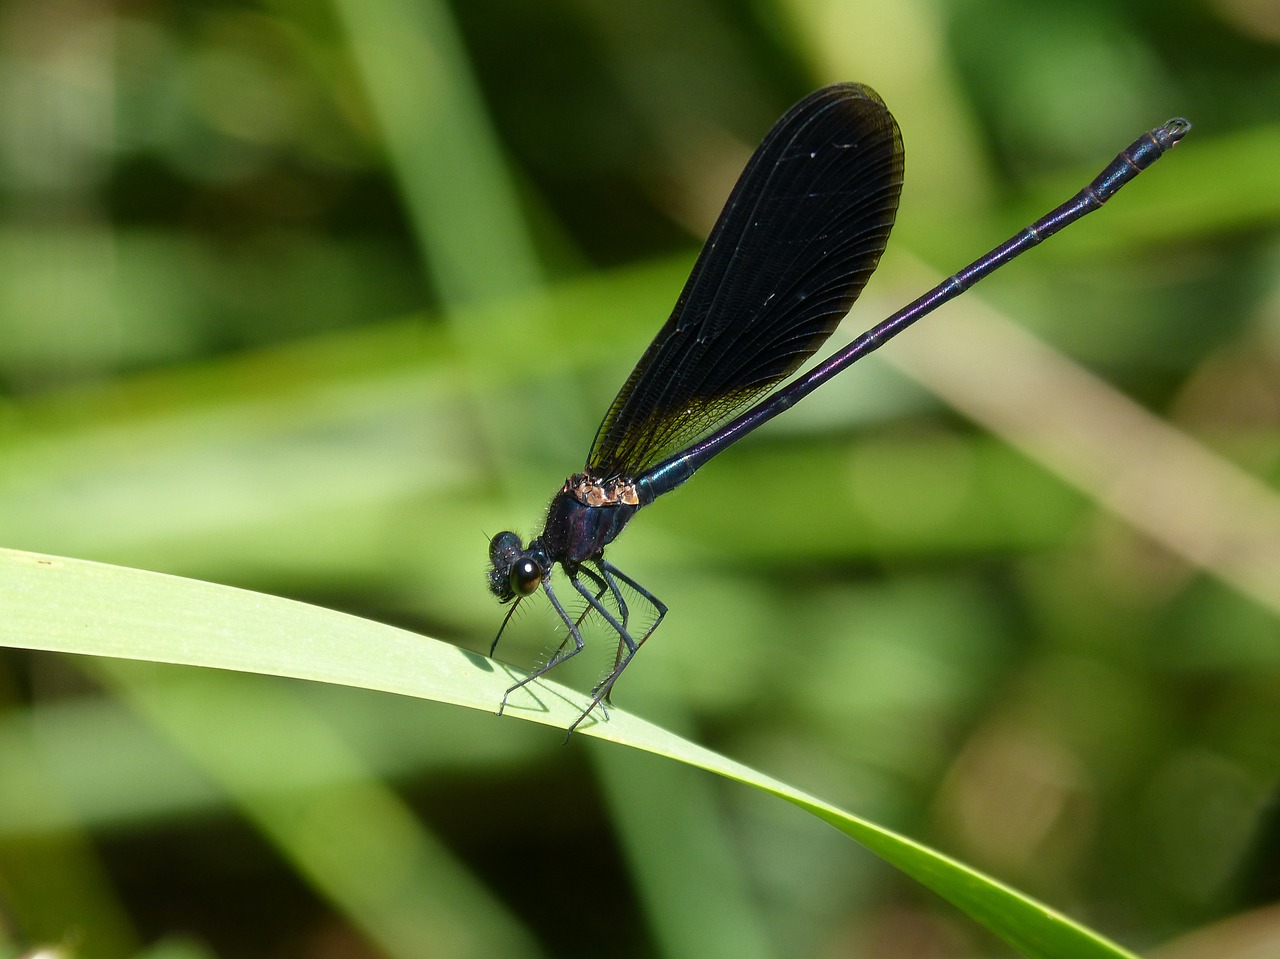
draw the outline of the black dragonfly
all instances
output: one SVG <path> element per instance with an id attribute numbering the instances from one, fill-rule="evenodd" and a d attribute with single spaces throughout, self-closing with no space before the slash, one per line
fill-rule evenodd
<path id="1" fill-rule="evenodd" d="M 924 316 L 1031 247 L 1097 208 L 1184 137 L 1191 124 L 1178 117 L 1136 139 L 1076 196 L 970 264 L 786 386 L 773 390 L 821 346 L 853 305 L 880 260 L 894 222 L 903 181 L 903 147 L 897 123 L 879 96 L 867 86 L 846 82 L 821 88 L 792 107 L 772 128 L 748 162 L 700 254 L 670 316 L 627 379 L 599 427 L 583 470 L 570 476 L 551 501 L 542 533 L 525 545 L 515 532 L 503 531 L 490 540 L 489 589 L 503 603 L 512 604 L 491 646 L 491 656 L 518 603 L 542 588 L 569 634 L 549 660 L 506 690 L 499 713 L 513 693 L 584 649 L 580 625 L 594 611 L 619 638 L 613 670 L 592 689 L 591 702 L 569 729 L 570 734 L 601 702 L 607 703 L 615 682 L 668 612 L 661 600 L 605 559 L 604 552 L 638 510 L 688 480 L 707 461 Z M 556 564 L 587 606 L 580 617 L 571 617 L 552 584 Z M 622 586 L 628 587 L 653 609 L 650 624 L 635 636 Z"/>

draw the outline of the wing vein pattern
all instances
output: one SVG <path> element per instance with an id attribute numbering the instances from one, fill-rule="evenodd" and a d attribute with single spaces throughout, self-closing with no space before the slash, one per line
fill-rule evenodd
<path id="1" fill-rule="evenodd" d="M 799 103 L 783 117 L 752 156 L 711 233 L 670 316 L 632 372 L 601 423 L 587 461 L 587 469 L 599 478 L 634 478 L 669 455 L 703 437 L 787 377 L 822 345 L 851 307 L 879 262 L 896 214 L 903 176 L 903 149 L 897 124 L 877 94 L 860 84 L 842 84 L 822 89 Z"/>

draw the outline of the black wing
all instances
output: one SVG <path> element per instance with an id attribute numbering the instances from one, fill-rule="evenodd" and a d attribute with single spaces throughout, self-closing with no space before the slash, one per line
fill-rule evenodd
<path id="1" fill-rule="evenodd" d="M 898 125 L 876 92 L 860 84 L 840 84 L 822 88 L 795 105 L 769 132 L 744 169 L 702 251 L 672 313 L 618 394 L 599 428 L 586 464 L 596 477 L 633 477 L 709 432 L 790 374 L 826 340 L 855 301 L 878 263 L 894 221 L 902 184 L 903 150 Z"/>

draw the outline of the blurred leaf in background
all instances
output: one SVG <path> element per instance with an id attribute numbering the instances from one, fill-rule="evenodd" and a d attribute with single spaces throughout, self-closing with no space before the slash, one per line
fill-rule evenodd
<path id="1" fill-rule="evenodd" d="M 258 4 L 9 0 L 0 19 L 0 544 L 206 578 L 304 599 L 487 649 L 502 614 L 483 587 L 486 533 L 536 529 L 548 497 L 583 460 L 600 414 L 669 310 L 700 243 L 752 146 L 789 104 L 823 82 L 859 79 L 880 91 L 902 125 L 908 160 L 902 213 L 882 269 L 844 329 L 855 334 L 1073 192 L 1140 131 L 1182 113 L 1196 128 L 1178 150 L 1109 205 L 813 396 L 644 515 L 610 553 L 673 609 L 617 693 L 628 708 L 967 860 L 1135 948 L 1190 959 L 1280 938 L 1280 653 L 1273 536 L 1280 462 L 1280 15 L 1272 3 L 1042 5 L 1031 0 L 568 3 L 271 0 Z M 666 764 L 495 718 L 341 689 L 158 670 L 146 684 L 70 659 L 5 651 L 0 672 L 0 952 L 50 943 L 87 956 L 560 955 L 992 956 L 1002 949 L 937 901 L 794 810 Z M 558 643 L 553 617 L 534 606 L 515 623 L 501 654 L 527 665 Z M 378 868 L 412 870 L 414 901 L 392 901 Z M 597 633 L 593 661 L 561 678 L 588 687 L 612 659 Z M 1039 339 L 967 336 L 1016 324 Z"/>

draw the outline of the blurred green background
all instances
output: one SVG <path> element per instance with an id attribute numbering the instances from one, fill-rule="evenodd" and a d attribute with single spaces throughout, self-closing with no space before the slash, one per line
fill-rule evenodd
<path id="1" fill-rule="evenodd" d="M 752 146 L 790 103 L 821 83 L 852 78 L 878 88 L 904 128 L 908 181 L 891 251 L 846 328 L 856 333 L 1075 191 L 1141 131 L 1180 113 L 1196 123 L 1187 141 L 1100 212 L 1010 268 L 717 461 L 634 523 L 609 556 L 671 605 L 671 615 L 617 690 L 620 705 L 962 858 L 1137 949 L 1176 958 L 1280 955 L 1280 504 L 1280 6 L 1272 0 L 1039 2 L 1035 0 L 755 1 L 274 0 L 206 3 L 11 0 L 0 8 L 0 545 L 155 569 L 309 600 L 487 650 L 502 614 L 483 586 L 487 535 L 537 531 L 546 500 L 583 460 L 599 417 L 673 302 L 697 248 Z M 963 917 L 794 808 L 657 760 L 512 720 L 341 688 L 5 651 L 0 664 L 0 955 L 46 944 L 83 956 L 862 956 L 915 959 L 1009 954 Z M 498 655 L 528 667 L 559 642 L 550 610 L 526 603 Z M 606 635 L 559 678 L 586 689 L 613 660 Z"/>

